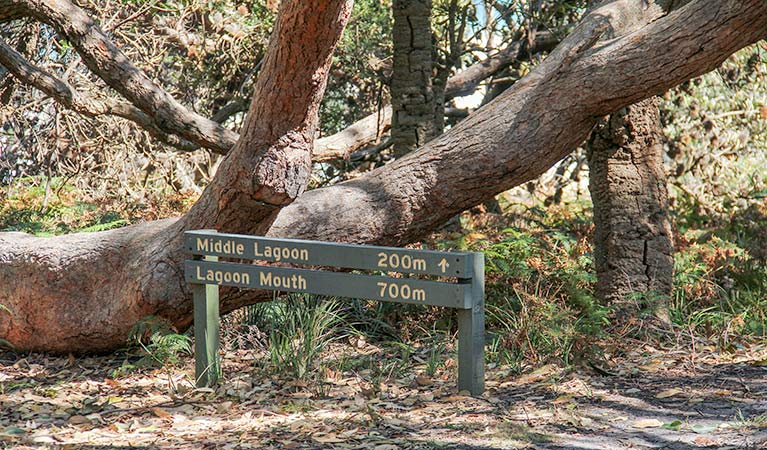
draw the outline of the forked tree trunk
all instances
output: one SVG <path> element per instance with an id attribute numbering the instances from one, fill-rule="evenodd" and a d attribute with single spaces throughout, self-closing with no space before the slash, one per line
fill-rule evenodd
<path id="1" fill-rule="evenodd" d="M 643 0 L 615 0 L 592 12 L 543 63 L 498 98 L 416 152 L 354 180 L 304 193 L 281 211 L 268 233 L 277 236 L 352 242 L 400 245 L 417 240 L 460 211 L 541 174 L 584 140 L 599 118 L 711 70 L 735 51 L 763 37 L 767 28 L 767 2 L 760 0 L 694 0 L 670 13 Z M 123 346 L 130 326 L 147 314 L 161 315 L 181 327 L 191 324 L 191 300 L 183 279 L 180 233 L 185 229 L 215 227 L 227 232 L 259 232 L 275 211 L 301 190 L 300 184 L 289 180 L 301 179 L 304 159 L 300 150 L 316 117 L 308 112 L 303 119 L 294 102 L 312 112 L 326 73 L 330 50 L 349 10 L 346 2 L 283 2 L 285 10 L 303 9 L 290 21 L 281 13 L 280 24 L 293 23 L 294 30 L 282 29 L 283 42 L 274 37 L 268 58 L 275 58 L 273 69 L 266 63 L 258 81 L 267 87 L 258 88 L 249 119 L 249 138 L 236 148 L 198 204 L 183 218 L 146 223 L 106 232 L 41 238 L 15 233 L 0 233 L 0 302 L 11 308 L 11 314 L 0 313 L 0 336 L 23 349 L 61 352 L 106 350 Z M 222 310 L 227 311 L 243 305 L 272 298 L 270 292 L 222 290 Z M 276 179 L 260 171 L 261 164 L 270 164 L 286 177 Z M 267 88 L 280 85 L 283 77 L 291 81 L 277 90 L 295 88 L 274 96 Z M 270 122 L 283 115 L 294 123 Z M 263 191 L 256 182 L 272 185 Z"/>
<path id="2" fill-rule="evenodd" d="M 318 109 L 324 91 L 333 50 L 351 13 L 352 0 L 319 0 L 310 2 L 282 1 L 263 65 L 255 86 L 247 121 L 237 143 L 221 163 L 216 175 L 201 197 L 181 219 L 148 223 L 102 233 L 78 234 L 42 240 L 18 233 L 0 234 L 0 302 L 11 310 L 10 314 L 0 311 L 0 336 L 20 348 L 58 351 L 110 349 L 125 341 L 126 333 L 137 319 L 157 313 L 181 325 L 189 323 L 188 289 L 182 279 L 182 250 L 183 230 L 204 228 L 260 234 L 267 231 L 281 209 L 306 190 L 311 171 L 311 152 L 318 119 Z"/>
<path id="3" fill-rule="evenodd" d="M 598 297 L 611 304 L 618 320 L 624 321 L 635 316 L 641 309 L 653 307 L 663 308 L 671 293 L 673 277 L 673 252 L 672 235 L 668 212 L 668 196 L 666 174 L 662 163 L 663 141 L 657 98 L 651 98 L 620 110 L 598 125 L 592 133 L 587 146 L 590 173 L 589 186 L 594 207 L 595 234 L 593 241 L 597 281 L 596 291 Z"/>

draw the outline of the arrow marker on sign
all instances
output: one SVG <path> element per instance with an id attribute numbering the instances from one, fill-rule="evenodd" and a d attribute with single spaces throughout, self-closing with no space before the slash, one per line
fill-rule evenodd
<path id="1" fill-rule="evenodd" d="M 440 266 L 442 273 L 446 273 L 446 269 L 450 266 L 449 265 L 444 257 L 438 264 L 438 266 Z"/>

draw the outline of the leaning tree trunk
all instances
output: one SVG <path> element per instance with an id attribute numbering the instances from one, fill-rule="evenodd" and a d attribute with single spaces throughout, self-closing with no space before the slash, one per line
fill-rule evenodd
<path id="1" fill-rule="evenodd" d="M 663 141 L 657 98 L 651 98 L 625 108 L 613 114 L 595 128 L 587 145 L 590 178 L 589 184 L 594 210 L 595 232 L 593 242 L 597 279 L 596 292 L 598 297 L 611 304 L 617 320 L 625 321 L 635 316 L 642 309 L 650 307 L 663 308 L 671 293 L 673 269 L 673 252 L 672 235 L 668 212 L 668 195 L 665 170 L 662 163 Z"/>
<path id="2" fill-rule="evenodd" d="M 418 151 L 352 181 L 304 193 L 281 211 L 268 233 L 275 236 L 396 245 L 419 239 L 455 214 L 509 188 L 536 177 L 583 142 L 599 118 L 715 68 L 733 52 L 763 37 L 767 24 L 767 3 L 762 0 L 693 0 L 671 13 L 643 0 L 615 0 L 592 12 L 541 65 L 488 105 Z M 187 228 L 223 227 L 222 231 L 253 232 L 265 208 L 214 182 L 199 205 L 182 218 L 145 223 L 107 232 L 42 238 L 15 233 L 0 233 L 0 302 L 11 308 L 11 315 L 0 312 L 0 336 L 25 349 L 63 352 L 105 350 L 122 346 L 133 322 L 151 313 L 164 317 L 183 328 L 193 320 L 190 294 L 184 283 L 180 233 Z M 272 297 L 263 291 L 221 290 L 221 304 L 224 311 Z M 338 23 L 337 16 L 317 7 L 314 1 L 305 13 L 302 38 L 325 29 L 316 20 Z M 228 177 L 244 189 L 254 170 L 228 165 L 228 174 L 220 169 L 216 177 Z M 296 91 L 284 97 L 275 96 L 265 100 L 285 109 Z M 218 203 L 243 209 L 207 216 Z M 269 143 L 288 146 L 293 142 L 290 132 Z M 317 80 L 325 73 L 319 69 L 309 79 Z M 304 49 L 277 53 L 296 56 Z"/>
<path id="3" fill-rule="evenodd" d="M 183 232 L 188 229 L 213 228 L 220 230 L 262 234 L 267 231 L 281 209 L 300 195 L 307 186 L 311 171 L 311 152 L 318 119 L 318 109 L 325 87 L 333 50 L 350 15 L 353 0 L 327 0 L 307 2 L 292 0 L 282 2 L 254 93 L 247 120 L 239 140 L 221 163 L 214 178 L 188 213 L 178 220 L 153 222 L 102 233 L 77 234 L 42 240 L 18 233 L 0 235 L 0 302 L 10 310 L 10 314 L 0 311 L 0 336 L 20 348 L 58 351 L 110 349 L 124 342 L 129 328 L 140 318 L 157 313 L 177 323 L 189 323 L 189 291 L 182 280 Z M 46 3 L 47 8 L 56 8 L 60 1 Z"/>

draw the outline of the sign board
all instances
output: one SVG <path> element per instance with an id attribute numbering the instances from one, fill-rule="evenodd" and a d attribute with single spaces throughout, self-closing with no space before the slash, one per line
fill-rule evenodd
<path id="1" fill-rule="evenodd" d="M 430 305 L 466 309 L 470 307 L 469 290 L 465 284 L 447 283 L 426 280 L 342 273 L 302 269 L 262 266 L 232 263 L 199 261 L 187 261 L 185 265 L 186 282 L 193 284 L 213 284 L 245 288 L 275 290 L 285 292 L 293 292 L 376 300 L 392 302 Z"/>
<path id="2" fill-rule="evenodd" d="M 467 278 L 472 276 L 472 254 L 372 246 L 366 246 L 306 240 L 283 239 L 196 231 L 185 232 L 185 247 L 192 255 L 212 255 L 222 257 L 317 266 L 326 266 L 355 269 Z"/>
<path id="3" fill-rule="evenodd" d="M 484 256 L 480 253 L 464 253 L 358 245 L 218 233 L 209 229 L 185 232 L 185 248 L 196 259 L 185 261 L 185 280 L 193 286 L 195 314 L 195 345 L 197 386 L 209 386 L 217 381 L 220 368 L 218 352 L 218 286 L 222 286 L 367 299 L 391 302 L 439 306 L 458 309 L 458 350 L 459 388 L 478 396 L 484 389 Z M 311 266 L 311 269 L 236 262 L 219 262 L 218 257 L 274 263 Z M 444 281 L 408 277 L 384 276 L 380 272 L 442 277 Z M 316 267 L 364 270 L 375 274 L 365 274 L 320 270 Z"/>

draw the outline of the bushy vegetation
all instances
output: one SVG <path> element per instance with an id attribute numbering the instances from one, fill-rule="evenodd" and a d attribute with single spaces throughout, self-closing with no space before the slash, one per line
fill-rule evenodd
<path id="1" fill-rule="evenodd" d="M 156 368 L 166 368 L 170 366 L 179 364 L 183 356 L 190 356 L 192 352 L 192 341 L 190 337 L 180 333 L 165 320 L 155 316 L 147 316 L 133 325 L 130 331 L 128 341 L 129 358 L 115 371 L 114 376 L 131 372 L 136 370 Z"/>

